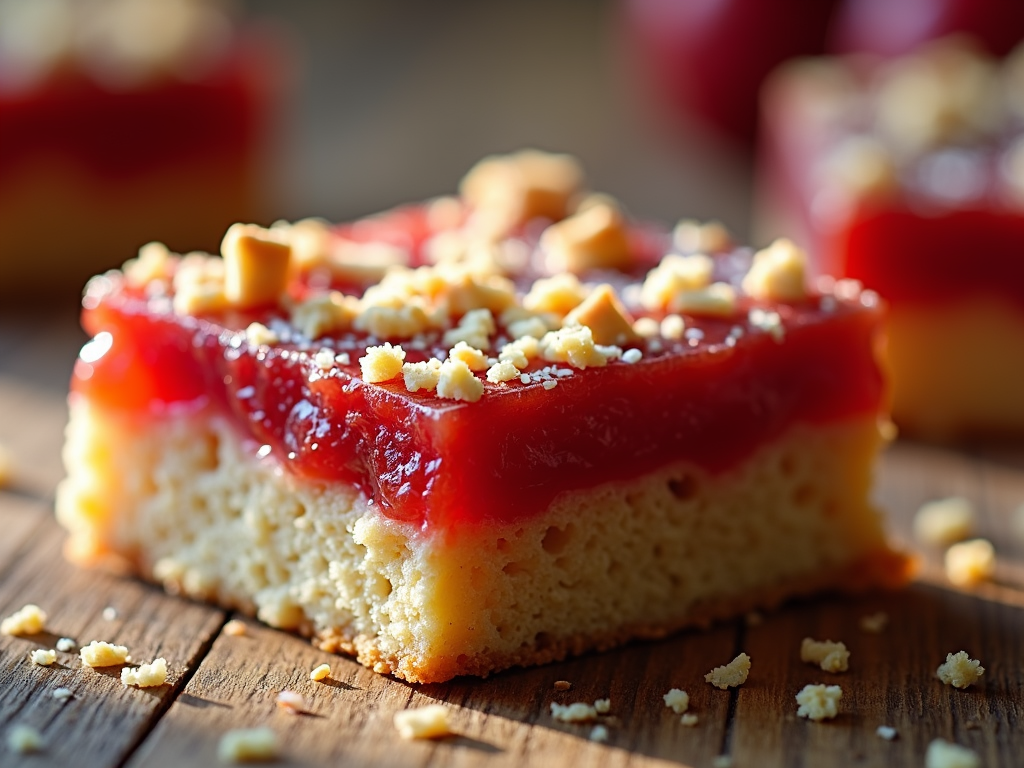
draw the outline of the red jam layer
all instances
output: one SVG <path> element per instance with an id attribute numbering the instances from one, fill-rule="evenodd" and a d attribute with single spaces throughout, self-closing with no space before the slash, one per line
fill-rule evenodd
<path id="1" fill-rule="evenodd" d="M 276 73 L 281 57 L 269 40 L 251 40 L 239 45 L 214 71 L 195 82 L 167 80 L 130 90 L 110 92 L 80 73 L 60 73 L 27 92 L 0 93 L 0 179 L 41 158 L 68 160 L 85 167 L 98 176 L 116 178 L 174 165 L 184 159 L 231 156 L 251 157 L 265 138 L 265 122 L 281 76 Z"/>
<path id="2" fill-rule="evenodd" d="M 674 342 L 660 351 L 647 350 L 640 361 L 574 371 L 550 390 L 536 384 L 487 385 L 483 398 L 471 404 L 437 399 L 432 393 L 408 393 L 400 380 L 367 386 L 359 378 L 358 353 L 325 376 L 313 362 L 310 353 L 287 347 L 251 348 L 239 332 L 252 318 L 234 317 L 222 324 L 155 311 L 153 303 L 126 294 L 115 281 L 104 294 L 89 294 L 83 324 L 96 338 L 76 365 L 72 392 L 143 422 L 171 417 L 177 409 L 212 409 L 230 415 L 252 447 L 304 480 L 354 483 L 389 517 L 436 531 L 475 522 L 514 521 L 542 512 L 559 493 L 638 476 L 683 459 L 715 472 L 726 471 L 796 423 L 819 424 L 878 411 L 886 391 L 873 353 L 881 312 L 841 302 L 827 312 L 812 304 L 778 308 L 787 330 L 783 344 L 739 321 L 694 320 L 689 327 L 703 329 L 703 340 Z M 737 323 L 746 329 L 734 344 L 726 340 Z"/>
<path id="3" fill-rule="evenodd" d="M 954 210 L 931 216 L 896 207 L 886 210 L 862 211 L 836 232 L 822 234 L 824 247 L 834 253 L 843 275 L 859 280 L 892 301 L 924 303 L 949 301 L 971 295 L 999 296 L 1007 299 L 1024 312 L 1024 216 L 1003 210 Z"/>

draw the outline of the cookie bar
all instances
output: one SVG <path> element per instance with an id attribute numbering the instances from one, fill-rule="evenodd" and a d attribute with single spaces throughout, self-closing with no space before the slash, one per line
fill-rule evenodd
<path id="1" fill-rule="evenodd" d="M 811 59 L 780 71 L 765 93 L 762 165 L 762 223 L 765 236 L 784 231 L 809 248 L 815 272 L 858 280 L 889 302 L 889 357 L 894 379 L 894 421 L 909 433 L 940 440 L 984 432 L 1018 434 L 1024 429 L 1024 360 L 1007 352 L 1024 346 L 1024 262 L 1018 257 L 1024 244 L 1024 101 L 1019 97 L 1024 76 L 1024 48 L 1000 63 L 958 38 L 933 43 L 914 54 L 888 63 L 862 58 Z"/>
<path id="2" fill-rule="evenodd" d="M 75 367 L 58 516 L 69 532 L 68 553 L 80 562 L 124 565 L 176 592 L 240 609 L 409 681 L 432 682 L 557 659 L 768 607 L 794 595 L 903 583 L 908 561 L 886 544 L 879 513 L 868 501 L 873 462 L 884 439 L 887 387 L 875 356 L 882 311 L 871 292 L 839 297 L 806 289 L 801 253 L 784 240 L 757 254 L 734 245 L 720 226 L 682 222 L 673 233 L 630 221 L 610 196 L 587 194 L 579 164 L 567 157 L 529 151 L 483 161 L 465 178 L 459 194 L 335 227 L 314 221 L 229 229 L 220 255 L 175 255 L 152 243 L 122 270 L 95 277 L 85 292 L 83 322 L 91 337 Z"/>

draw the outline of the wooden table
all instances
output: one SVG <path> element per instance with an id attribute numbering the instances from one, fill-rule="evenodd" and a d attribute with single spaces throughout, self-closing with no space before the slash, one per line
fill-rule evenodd
<path id="1" fill-rule="evenodd" d="M 883 459 L 878 492 L 897 536 L 907 543 L 910 515 L 926 499 L 960 493 L 978 504 L 980 533 L 994 540 L 1001 560 L 996 582 L 966 593 L 944 583 L 937 552 L 925 552 L 921 579 L 904 592 L 851 598 L 829 597 L 792 604 L 753 627 L 741 621 L 555 665 L 439 685 L 415 686 L 373 674 L 350 660 L 316 651 L 307 641 L 246 619 L 246 635 L 229 636 L 222 630 L 231 613 L 174 597 L 135 579 L 77 569 L 62 560 L 62 533 L 52 518 L 52 497 L 59 478 L 65 388 L 77 347 L 84 340 L 72 315 L 37 315 L 0 310 L 0 441 L 13 452 L 18 464 L 14 484 L 0 493 L 0 616 L 34 601 L 49 613 L 48 635 L 30 638 L 0 637 L 0 766 L 195 766 L 216 764 L 217 739 L 229 728 L 271 726 L 283 746 L 280 764 L 365 766 L 712 765 L 718 755 L 729 754 L 735 766 L 922 766 L 927 743 L 938 736 L 976 749 L 986 767 L 1024 765 L 1024 649 L 1024 544 L 1010 532 L 1011 513 L 1024 499 L 1024 451 L 1007 447 L 949 450 L 906 443 L 895 444 Z M 170 683 L 158 689 L 124 688 L 115 671 L 83 668 L 76 654 L 62 653 L 53 668 L 35 667 L 27 661 L 32 648 L 52 647 L 59 636 L 124 643 L 137 659 L 167 658 Z M 391 724 L 395 711 L 434 702 L 448 704 L 457 735 L 437 742 L 402 742 Z M 607 744 L 589 742 L 590 727 L 556 723 L 549 714 L 550 702 L 592 701 L 606 696 L 612 701 Z M 834 721 L 816 724 L 796 717 L 794 694 L 809 682 L 842 684 L 842 714 Z M 799 662 L 799 642 L 805 636 L 845 640 L 852 652 L 850 672 L 834 677 Z M 980 685 L 961 691 L 943 685 L 934 676 L 947 653 L 964 649 L 987 668 Z M 703 682 L 703 674 L 744 650 L 754 659 L 749 681 L 738 690 L 720 691 Z M 45 750 L 36 755 L 14 756 L 3 738 L 15 724 L 30 724 L 43 733 Z M 683 727 L 661 698 L 672 686 L 686 689 L 700 721 L 695 728 Z M 275 708 L 275 695 L 286 688 L 301 692 L 310 704 L 310 714 L 295 717 Z M 879 635 L 858 628 L 861 616 L 886 611 L 891 624 Z M 322 661 L 331 664 L 332 676 L 327 683 L 311 683 L 307 672 Z M 898 729 L 898 738 L 890 743 L 874 733 L 882 723 Z M 51 695 L 56 687 L 70 687 L 75 697 L 62 703 Z M 553 681 L 572 681 L 571 691 L 557 692 Z"/>

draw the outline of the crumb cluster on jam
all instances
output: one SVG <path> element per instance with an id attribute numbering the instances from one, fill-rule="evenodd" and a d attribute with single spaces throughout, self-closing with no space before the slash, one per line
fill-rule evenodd
<path id="1" fill-rule="evenodd" d="M 893 301 L 922 303 L 945 302 L 955 297 L 997 295 L 1024 309 L 1024 261 L 1018 257 L 1024 233 L 1024 45 L 1002 60 L 994 58 L 962 37 L 933 41 L 913 54 L 885 63 L 861 57 L 812 60 L 795 65 L 776 77 L 767 100 L 766 166 L 775 199 L 793 219 L 790 230 L 804 228 L 804 239 L 821 258 L 820 271 L 854 278 Z M 973 263 L 972 254 L 983 255 L 984 268 Z"/>
<path id="2" fill-rule="evenodd" d="M 683 221 L 671 233 L 631 222 L 611 197 L 586 193 L 580 168 L 570 157 L 526 151 L 484 160 L 465 177 L 458 197 L 443 198 L 337 227 L 310 220 L 264 228 L 235 224 L 225 237 L 221 256 L 172 254 L 150 243 L 122 270 L 94 278 L 85 292 L 83 322 L 92 337 L 76 365 L 72 391 L 103 407 L 144 420 L 205 411 L 231 417 L 259 460 L 272 461 L 309 482 L 352 482 L 392 518 L 443 529 L 480 519 L 510 521 L 542 511 L 561 492 L 629 478 L 684 459 L 713 472 L 725 471 L 796 423 L 821 423 L 877 412 L 886 390 L 873 354 L 880 316 L 875 295 L 846 280 L 807 289 L 803 253 L 784 240 L 755 253 L 732 243 L 721 225 Z"/>

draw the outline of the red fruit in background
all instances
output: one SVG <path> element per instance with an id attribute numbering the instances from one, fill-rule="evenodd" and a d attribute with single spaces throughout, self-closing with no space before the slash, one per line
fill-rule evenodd
<path id="1" fill-rule="evenodd" d="M 910 51 L 921 43 L 957 32 L 967 33 L 975 37 L 993 54 L 1005 56 L 1024 36 L 1024 2 L 1020 0 L 844 0 L 837 13 L 829 47 L 834 52 L 869 52 L 887 56 L 901 55 Z"/>
<path id="2" fill-rule="evenodd" d="M 678 113 L 697 115 L 728 135 L 748 141 L 753 137 L 757 121 L 757 94 L 764 76 L 780 63 L 793 56 L 823 53 L 829 23 L 836 0 L 624 0 L 625 24 L 642 75 L 653 84 L 658 96 Z"/>

